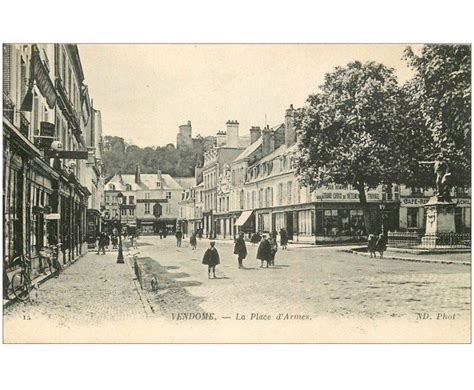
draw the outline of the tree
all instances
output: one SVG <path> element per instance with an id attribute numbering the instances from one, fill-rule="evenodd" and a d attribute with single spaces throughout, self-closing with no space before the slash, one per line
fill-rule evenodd
<path id="1" fill-rule="evenodd" d="M 384 184 L 401 183 L 405 177 L 413 177 L 412 167 L 419 156 L 417 146 L 423 143 L 422 139 L 411 142 L 419 136 L 416 126 L 407 131 L 400 115 L 400 108 L 403 104 L 404 95 L 398 85 L 393 70 L 374 62 L 353 62 L 344 67 L 337 67 L 333 72 L 326 74 L 324 84 L 320 87 L 321 92 L 309 96 L 306 105 L 296 113 L 295 122 L 299 137 L 299 153 L 296 160 L 296 173 L 301 183 L 314 188 L 333 183 L 337 184 L 350 185 L 358 191 L 367 230 L 371 232 L 377 230 L 371 217 L 365 190 Z"/>
<path id="2" fill-rule="evenodd" d="M 414 102 L 418 107 L 427 128 L 433 133 L 433 146 L 428 157 L 432 160 L 440 156 L 447 161 L 450 167 L 455 184 L 459 186 L 470 186 L 471 140 L 471 49 L 469 45 L 424 45 L 418 55 L 414 53 L 411 47 L 407 47 L 404 55 L 409 64 L 416 72 L 412 84 L 413 92 L 411 96 Z"/>

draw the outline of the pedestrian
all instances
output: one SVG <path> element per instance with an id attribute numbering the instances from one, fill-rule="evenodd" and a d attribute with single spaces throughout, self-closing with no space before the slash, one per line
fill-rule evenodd
<path id="1" fill-rule="evenodd" d="M 280 231 L 280 243 L 282 250 L 286 250 L 287 248 L 288 239 L 288 235 L 285 229 L 283 228 L 281 228 Z"/>
<path id="2" fill-rule="evenodd" d="M 215 247 L 215 241 L 210 241 L 210 248 L 207 249 L 205 253 L 203 258 L 202 263 L 208 266 L 208 277 L 210 280 L 211 276 L 211 269 L 213 273 L 213 277 L 216 278 L 215 269 L 216 265 L 220 264 L 220 260 L 218 252 L 216 248 Z"/>
<path id="3" fill-rule="evenodd" d="M 105 233 L 104 240 L 104 244 L 106 249 L 108 250 L 108 248 L 110 244 L 110 238 L 108 233 Z"/>
<path id="4" fill-rule="evenodd" d="M 259 232 L 257 232 L 253 234 L 251 238 L 251 242 L 252 244 L 256 244 L 260 242 L 262 238 Z"/>
<path id="5" fill-rule="evenodd" d="M 269 241 L 271 249 L 271 260 L 270 265 L 274 266 L 275 265 L 274 260 L 275 260 L 275 256 L 278 250 L 278 246 L 276 238 L 276 234 L 270 237 Z"/>
<path id="6" fill-rule="evenodd" d="M 192 250 L 196 250 L 197 244 L 197 239 L 195 231 L 194 233 L 193 231 L 190 237 L 190 244 L 192 248 Z"/>
<path id="7" fill-rule="evenodd" d="M 166 239 L 167 235 L 167 230 L 165 226 L 163 229 L 163 238 Z"/>
<path id="8" fill-rule="evenodd" d="M 238 268 L 243 268 L 243 261 L 246 257 L 247 256 L 247 252 L 246 245 L 244 239 L 244 233 L 240 232 L 238 237 L 235 242 L 234 250 L 234 254 L 236 254 L 238 258 Z"/>
<path id="9" fill-rule="evenodd" d="M 113 249 L 117 249 L 118 242 L 118 238 L 116 234 L 113 234 L 111 240 Z"/>
<path id="10" fill-rule="evenodd" d="M 133 233 L 131 233 L 130 236 L 130 246 L 132 249 L 135 248 L 135 237 Z"/>
<path id="11" fill-rule="evenodd" d="M 367 245 L 368 251 L 370 254 L 371 259 L 372 257 L 376 258 L 376 241 L 377 239 L 375 235 L 371 233 L 370 235 L 369 233 Z"/>
<path id="12" fill-rule="evenodd" d="M 99 255 L 101 250 L 102 250 L 102 254 L 105 255 L 105 249 L 106 239 L 105 235 L 106 236 L 105 232 L 103 232 L 99 235 L 98 246 L 98 250 L 97 255 Z"/>
<path id="13" fill-rule="evenodd" d="M 177 230 L 175 234 L 177 242 L 177 247 L 181 247 L 182 235 L 183 237 L 183 235 L 181 230 Z"/>
<path id="14" fill-rule="evenodd" d="M 163 229 L 159 229 L 159 236 L 161 240 L 163 237 Z"/>
<path id="15" fill-rule="evenodd" d="M 257 251 L 257 259 L 261 260 L 261 268 L 263 268 L 264 261 L 266 261 L 266 267 L 268 268 L 271 261 L 271 246 L 269 241 L 268 240 L 266 235 L 263 235 Z"/>
<path id="16" fill-rule="evenodd" d="M 375 245 L 376 249 L 380 254 L 380 257 L 383 258 L 383 254 L 385 250 L 386 252 L 386 238 L 384 234 L 380 234 L 377 240 Z"/>

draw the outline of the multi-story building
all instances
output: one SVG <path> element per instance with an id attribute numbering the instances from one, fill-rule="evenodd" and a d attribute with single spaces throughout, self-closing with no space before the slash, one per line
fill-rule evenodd
<path id="1" fill-rule="evenodd" d="M 297 152 L 296 133 L 293 123 L 293 106 L 286 111 L 284 123 L 271 128 L 267 127 L 262 130 L 256 126 L 250 129 L 251 144 L 230 164 L 231 195 L 230 208 L 221 224 L 220 236 L 224 238 L 233 237 L 238 229 L 250 234 L 254 232 L 277 232 L 283 228 L 287 231 L 290 240 L 309 243 L 354 240 L 365 235 L 362 209 L 358 199 L 358 193 L 349 186 L 334 185 L 313 190 L 301 186 L 295 176 L 294 161 Z M 370 209 L 375 219 L 381 215 L 378 204 L 382 202 L 382 187 L 367 192 Z M 395 210 L 399 201 L 395 198 L 384 202 L 384 210 Z M 399 217 L 392 212 L 389 224 Z"/>
<path id="2" fill-rule="evenodd" d="M 32 267 L 35 272 L 41 267 L 39 251 L 48 244 L 47 237 L 55 237 L 62 243 L 61 260 L 65 263 L 73 260 L 86 251 L 86 211 L 90 194 L 85 177 L 86 163 L 88 155 L 84 136 L 86 127 L 90 120 L 90 113 L 86 91 L 83 84 L 84 76 L 77 46 L 68 44 L 3 44 L 3 128 L 4 150 L 3 184 L 4 192 L 4 267 L 9 270 L 13 265 L 12 261 L 17 255 L 27 255 L 32 261 Z"/>
<path id="3" fill-rule="evenodd" d="M 112 229 L 118 219 L 122 218 L 122 225 L 127 226 L 128 231 L 140 230 L 142 234 L 155 234 L 164 229 L 170 233 L 175 231 L 179 214 L 179 203 L 184 187 L 168 174 L 163 174 L 159 168 L 156 174 L 141 174 L 139 165 L 137 165 L 135 174 L 116 174 L 106 183 L 104 193 L 106 222 L 108 229 Z M 192 185 L 195 181 L 182 178 L 178 178 L 185 185 Z M 117 196 L 120 192 L 122 196 L 122 204 L 120 205 Z"/>
<path id="4" fill-rule="evenodd" d="M 228 175 L 229 169 L 229 165 L 245 148 L 241 146 L 245 141 L 241 141 L 239 134 L 239 125 L 237 121 L 228 121 L 226 124 L 227 128 L 227 132 L 221 135 L 225 135 L 225 141 L 218 136 L 216 145 L 205 152 L 202 170 L 203 184 L 202 192 L 203 200 L 203 233 L 208 237 L 215 237 L 220 234 L 222 223 L 220 221 L 230 207 L 230 187 L 226 188 L 226 192 L 222 192 L 222 182 Z"/>

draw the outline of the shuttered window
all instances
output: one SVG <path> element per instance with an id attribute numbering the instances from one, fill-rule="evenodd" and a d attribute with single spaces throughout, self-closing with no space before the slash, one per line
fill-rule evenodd
<path id="1" fill-rule="evenodd" d="M 11 45 L 5 44 L 3 46 L 3 92 L 7 94 L 11 94 L 11 65 L 12 53 L 12 49 Z"/>

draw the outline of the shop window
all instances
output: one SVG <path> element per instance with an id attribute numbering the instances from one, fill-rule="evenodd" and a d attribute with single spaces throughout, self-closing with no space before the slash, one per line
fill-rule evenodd
<path id="1" fill-rule="evenodd" d="M 298 217 L 298 233 L 302 235 L 311 235 L 313 234 L 313 230 L 312 211 L 310 210 L 303 210 L 305 211 L 300 211 Z"/>
<path id="2" fill-rule="evenodd" d="M 363 210 L 350 210 L 350 231 L 351 235 L 361 236 L 365 235 L 365 223 L 363 214 Z"/>
<path id="3" fill-rule="evenodd" d="M 407 208 L 407 227 L 410 228 L 417 228 L 418 226 L 418 212 L 419 212 L 418 208 Z"/>

